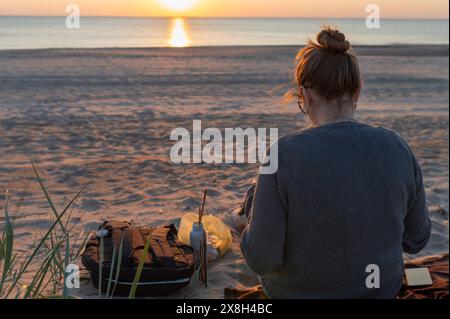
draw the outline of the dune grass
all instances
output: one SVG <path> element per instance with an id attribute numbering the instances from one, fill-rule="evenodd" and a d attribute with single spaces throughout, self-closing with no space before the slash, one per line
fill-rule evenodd
<path id="1" fill-rule="evenodd" d="M 89 232 L 84 233 L 79 231 L 75 233 L 72 221 L 73 205 L 89 184 L 84 185 L 66 205 L 62 211 L 58 211 L 44 183 L 34 162 L 30 160 L 36 178 L 52 212 L 51 223 L 44 233 L 36 236 L 29 249 L 22 253 L 16 252 L 14 245 L 14 229 L 11 217 L 9 213 L 10 197 L 7 190 L 4 207 L 4 222 L 3 229 L 0 239 L 0 299 L 12 298 L 19 299 L 58 299 L 75 298 L 70 295 L 70 290 L 65 283 L 68 278 L 67 268 L 69 264 L 76 263 L 83 251 L 90 236 Z M 118 282 L 121 268 L 123 253 L 123 236 L 118 246 L 114 245 L 105 294 L 102 293 L 102 279 L 104 272 L 104 262 L 103 253 L 104 247 L 103 238 L 100 238 L 99 269 L 99 283 L 98 298 L 112 298 Z M 129 298 L 134 300 L 144 265 L 145 253 L 143 253 L 137 268 L 133 283 L 130 289 Z M 144 252 L 148 251 L 150 244 L 150 235 L 145 244 Z M 26 274 L 32 270 L 34 276 L 30 279 L 26 279 Z"/>
<path id="2" fill-rule="evenodd" d="M 25 253 L 19 254 L 14 250 L 14 229 L 9 212 L 9 194 L 7 190 L 4 208 L 4 225 L 0 243 L 0 298 L 46 298 L 50 297 L 63 298 L 70 298 L 68 289 L 64 283 L 67 277 L 66 266 L 79 258 L 89 234 L 85 234 L 83 239 L 81 234 L 75 235 L 73 231 L 74 225 L 71 226 L 72 211 L 73 205 L 76 200 L 85 189 L 87 184 L 70 200 L 62 211 L 58 212 L 39 174 L 35 164 L 31 161 L 34 173 L 54 216 L 51 220 L 51 224 L 43 235 L 38 235 Z M 33 264 L 33 269 L 34 275 L 30 281 L 26 282 L 25 275 Z M 70 248 L 80 247 L 71 253 Z"/>
<path id="3" fill-rule="evenodd" d="M 0 240 L 0 299 L 12 298 L 19 299 L 36 299 L 40 298 L 51 299 L 58 299 L 75 298 L 70 295 L 70 291 L 65 283 L 68 277 L 66 270 L 68 265 L 76 262 L 81 255 L 88 240 L 90 233 L 74 232 L 74 227 L 71 223 L 72 219 L 73 205 L 89 184 L 85 185 L 67 204 L 61 212 L 57 210 L 35 164 L 31 161 L 33 171 L 52 212 L 53 217 L 50 225 L 43 235 L 38 235 L 28 250 L 20 254 L 14 250 L 14 227 L 9 212 L 10 197 L 7 190 L 4 207 L 4 221 L 3 230 Z M 111 266 L 108 277 L 106 291 L 104 296 L 102 292 L 103 260 L 103 238 L 100 238 L 99 294 L 98 298 L 112 298 L 119 278 L 123 253 L 123 237 L 118 246 L 114 244 Z M 136 291 L 138 286 L 144 263 L 144 258 L 141 258 L 128 298 L 135 298 Z M 30 270 L 32 264 L 34 276 L 26 283 L 25 274 Z M 148 251 L 150 242 L 148 239 L 144 251 Z"/>

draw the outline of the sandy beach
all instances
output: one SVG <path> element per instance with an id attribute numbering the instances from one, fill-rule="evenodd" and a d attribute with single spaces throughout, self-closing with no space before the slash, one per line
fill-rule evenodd
<path id="1" fill-rule="evenodd" d="M 230 213 L 243 199 L 246 190 L 257 173 L 257 164 L 172 164 L 169 157 L 171 145 L 170 132 L 179 126 L 192 130 L 192 119 L 202 120 L 202 126 L 223 129 L 230 127 L 278 127 L 280 136 L 307 126 L 295 103 L 284 107 L 280 97 L 288 89 L 292 76 L 293 63 L 298 47 L 203 47 L 176 49 L 163 48 L 143 49 L 73 49 L 0 51 L 0 208 L 4 205 L 4 193 L 7 188 L 11 195 L 11 215 L 15 229 L 18 252 L 28 250 L 35 234 L 42 232 L 49 224 L 51 212 L 31 169 L 29 156 L 35 161 L 59 210 L 87 181 L 93 181 L 77 202 L 73 216 L 79 230 L 95 229 L 100 221 L 110 218 L 133 220 L 139 224 L 160 225 L 171 221 L 177 224 L 182 214 L 198 211 L 203 189 L 210 190 L 205 211 L 230 223 Z M 423 256 L 448 252 L 449 144 L 449 49 L 448 45 L 424 46 L 404 46 L 354 47 L 359 56 L 364 84 L 358 115 L 361 121 L 394 129 L 410 143 L 422 166 L 433 227 L 430 243 L 418 256 Z M 210 264 L 209 288 L 193 287 L 170 297 L 222 298 L 224 287 L 247 288 L 257 283 L 257 278 L 246 265 L 239 248 L 239 234 L 235 231 L 232 249 L 221 259 Z M 88 283 L 73 294 L 84 297 L 96 297 L 97 293 Z M 0 216 L 0 230 L 4 226 Z"/>

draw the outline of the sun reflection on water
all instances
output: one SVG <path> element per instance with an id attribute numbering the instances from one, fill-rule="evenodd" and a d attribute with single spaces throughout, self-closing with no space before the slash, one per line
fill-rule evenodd
<path id="1" fill-rule="evenodd" d="M 174 22 L 173 23 L 171 29 L 171 36 L 169 40 L 169 43 L 171 47 L 184 47 L 189 46 L 191 42 L 186 31 L 186 29 L 184 21 L 182 18 L 177 18 L 172 21 Z"/>

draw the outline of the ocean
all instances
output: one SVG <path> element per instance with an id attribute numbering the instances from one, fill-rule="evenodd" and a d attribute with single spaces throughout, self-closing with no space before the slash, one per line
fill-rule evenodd
<path id="1" fill-rule="evenodd" d="M 80 17 L 80 28 L 66 28 L 66 17 L 22 17 L 0 16 L 0 50 L 15 49 L 65 48 L 149 47 L 221 46 L 272 45 L 301 45 L 310 37 L 317 33 L 321 24 L 337 25 L 347 36 L 353 45 L 427 44 L 449 44 L 449 27 L 448 20 L 381 20 L 380 29 L 368 29 L 364 19 L 316 19 L 294 18 L 133 18 L 111 17 Z"/>

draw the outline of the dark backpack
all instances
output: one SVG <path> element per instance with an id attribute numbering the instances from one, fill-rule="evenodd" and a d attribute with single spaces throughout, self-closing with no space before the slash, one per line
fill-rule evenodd
<path id="1" fill-rule="evenodd" d="M 195 270 L 193 248 L 183 243 L 178 239 L 176 228 L 172 225 L 154 228 L 146 227 L 136 227 L 129 223 L 114 220 L 102 223 L 99 229 L 103 229 L 103 255 L 101 291 L 106 292 L 110 276 L 114 246 L 116 247 L 116 262 L 111 276 L 110 291 L 114 291 L 114 296 L 128 296 L 148 237 L 150 236 L 150 247 L 145 256 L 145 262 L 136 292 L 136 296 L 160 296 L 167 295 L 183 287 L 189 285 L 191 277 Z M 100 239 L 95 232 L 90 238 L 82 255 L 82 263 L 90 271 L 92 284 L 98 289 L 99 285 L 99 267 Z M 117 263 L 120 244 L 123 239 L 122 257 L 119 275 L 116 283 Z"/>

